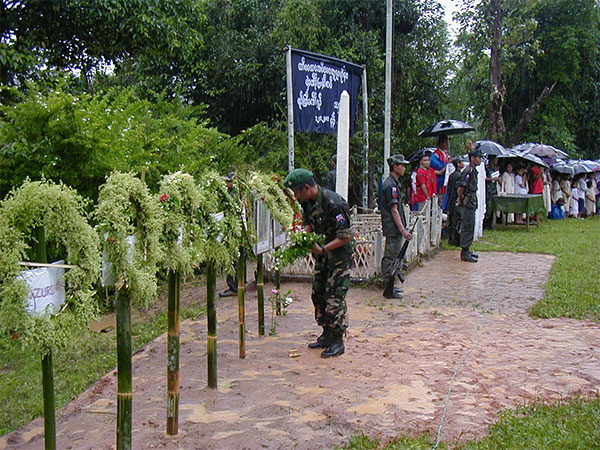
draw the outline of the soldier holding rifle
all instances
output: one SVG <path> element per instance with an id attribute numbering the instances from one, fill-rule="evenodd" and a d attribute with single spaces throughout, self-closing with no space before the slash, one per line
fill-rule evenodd
<path id="1" fill-rule="evenodd" d="M 478 177 L 478 172 L 477 168 L 480 164 L 484 153 L 479 149 L 469 151 L 469 158 L 470 164 L 463 170 L 459 179 L 456 184 L 457 188 L 457 205 L 460 216 L 460 236 L 461 260 L 469 262 L 478 262 L 478 255 L 474 254 L 470 249 L 474 237 L 475 215 L 478 203 L 477 199 Z"/>
<path id="2" fill-rule="evenodd" d="M 381 195 L 381 208 L 383 233 L 386 238 L 384 254 L 381 263 L 382 276 L 385 286 L 383 294 L 385 298 L 393 298 L 398 299 L 403 298 L 399 291 L 394 288 L 395 277 L 394 262 L 400 253 L 403 245 L 403 240 L 412 240 L 412 235 L 406 228 L 406 219 L 403 206 L 404 196 L 402 187 L 399 180 L 404 174 L 409 161 L 405 160 L 403 155 L 399 154 L 391 156 L 387 161 L 390 171 L 390 175 L 383 184 Z"/>

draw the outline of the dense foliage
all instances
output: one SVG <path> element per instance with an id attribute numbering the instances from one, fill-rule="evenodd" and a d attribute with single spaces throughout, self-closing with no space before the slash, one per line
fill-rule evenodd
<path id="1" fill-rule="evenodd" d="M 145 167 L 147 184 L 154 193 L 163 174 L 181 170 L 196 176 L 208 167 L 222 174 L 246 166 L 257 168 L 266 166 L 282 175 L 287 169 L 285 85 L 285 45 L 326 54 L 366 66 L 370 120 L 369 186 L 371 198 L 382 168 L 385 47 L 385 2 L 346 0 L 190 0 L 157 2 L 149 0 L 84 2 L 80 0 L 38 2 L 2 0 L 0 28 L 0 195 L 21 183 L 25 175 L 38 180 L 41 174 L 74 187 L 84 196 L 95 199 L 105 176 L 113 169 L 139 172 Z M 502 47 L 502 79 L 505 90 L 503 111 L 509 137 L 526 110 L 547 86 L 558 83 L 525 129 L 522 140 L 546 142 L 576 154 L 595 156 L 598 146 L 598 5 L 592 0 L 499 0 L 503 10 Z M 459 53 L 454 57 L 441 7 L 436 0 L 398 0 L 394 2 L 394 47 L 392 75 L 392 151 L 407 154 L 434 143 L 416 136 L 421 128 L 448 115 L 472 122 L 478 129 L 470 138 L 486 137 L 489 106 L 490 0 L 462 0 L 461 33 L 457 42 Z M 336 151 L 334 136 L 300 133 L 296 135 L 296 166 L 311 167 L 319 179 L 326 174 L 328 158 Z M 351 143 L 351 180 L 362 179 L 364 138 L 360 124 Z M 362 182 L 350 183 L 350 203 L 357 203 L 362 196 Z"/>

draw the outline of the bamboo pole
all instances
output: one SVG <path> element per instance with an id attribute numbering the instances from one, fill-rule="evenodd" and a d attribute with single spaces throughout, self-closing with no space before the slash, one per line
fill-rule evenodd
<path id="1" fill-rule="evenodd" d="M 263 255 L 258 253 L 257 258 L 257 287 L 258 309 L 258 332 L 259 336 L 264 336 L 264 272 Z"/>
<path id="2" fill-rule="evenodd" d="M 117 450 L 127 450 L 131 449 L 132 434 L 132 384 L 131 337 L 131 318 L 130 299 L 126 288 L 122 288 L 116 292 L 117 332 L 118 382 L 117 405 Z"/>
<path id="3" fill-rule="evenodd" d="M 281 289 L 280 284 L 280 271 L 276 269 L 274 280 L 275 288 L 279 293 Z M 279 295 L 276 301 L 276 315 L 282 315 L 281 304 L 279 300 Z"/>
<path id="4" fill-rule="evenodd" d="M 53 372 L 53 360 L 52 349 L 48 349 L 47 353 L 43 354 L 41 363 L 42 369 L 43 404 L 44 412 L 44 438 L 46 450 L 56 450 L 55 404 Z M 36 241 L 35 245 L 36 261 L 40 263 L 47 263 L 47 254 L 44 225 L 35 228 L 34 232 Z"/>
<path id="5" fill-rule="evenodd" d="M 45 450 L 55 450 L 56 448 L 55 410 L 53 372 L 53 365 L 52 350 L 49 350 L 42 358 L 42 376 L 43 392 L 44 414 L 44 428 Z"/>
<path id="6" fill-rule="evenodd" d="M 180 303 L 181 275 L 178 271 L 168 270 L 168 348 L 167 371 L 167 389 L 168 393 L 167 406 L 167 434 L 172 435 L 177 435 L 178 430 L 179 389 L 180 391 L 179 370 L 180 340 L 180 313 L 179 315 Z"/>
<path id="7" fill-rule="evenodd" d="M 216 269 L 213 261 L 209 260 L 207 267 L 207 348 L 208 388 L 217 389 L 217 334 L 216 311 Z"/>
<path id="8" fill-rule="evenodd" d="M 238 292 L 238 296 L 239 336 L 239 359 L 245 359 L 245 272 L 244 250 L 240 247 L 240 253 L 237 266 Z"/>

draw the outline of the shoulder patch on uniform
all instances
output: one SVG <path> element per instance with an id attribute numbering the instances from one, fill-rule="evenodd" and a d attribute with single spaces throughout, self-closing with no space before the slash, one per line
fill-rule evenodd
<path id="1" fill-rule="evenodd" d="M 344 216 L 342 214 L 338 214 L 337 216 L 336 214 L 336 219 L 338 223 L 343 224 L 345 221 Z"/>
<path id="2" fill-rule="evenodd" d="M 392 198 L 397 198 L 398 196 L 397 188 L 396 187 L 392 187 L 391 190 Z"/>

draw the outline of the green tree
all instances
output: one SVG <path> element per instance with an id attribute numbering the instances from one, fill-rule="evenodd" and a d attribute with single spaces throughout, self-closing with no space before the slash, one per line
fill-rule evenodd
<path id="1" fill-rule="evenodd" d="M 139 172 L 144 166 L 148 184 L 154 189 L 163 173 L 182 169 L 195 175 L 209 167 L 223 172 L 231 168 L 236 160 L 243 162 L 251 159 L 234 139 L 207 126 L 206 122 L 198 119 L 196 108 L 173 100 L 157 99 L 153 102 L 140 98 L 130 89 L 112 89 L 104 93 L 74 95 L 68 92 L 62 84 L 51 89 L 37 90 L 31 85 L 21 100 L 13 105 L 0 107 L 0 196 L 19 185 L 26 176 L 38 180 L 42 175 L 56 181 L 60 180 L 89 198 L 96 199 L 98 188 L 112 170 Z"/>
<path id="2" fill-rule="evenodd" d="M 0 8 L 0 85 L 22 84 L 25 80 L 36 79 L 50 69 L 80 71 L 86 87 L 94 74 L 112 69 L 122 77 L 121 82 L 140 83 L 160 92 L 166 88 L 175 92 L 182 87 L 182 83 L 192 83 L 190 79 L 182 80 L 181 74 L 194 72 L 187 69 L 187 64 L 203 45 L 201 31 L 204 20 L 201 2 L 193 0 L 166 1 L 152 0 L 99 0 L 91 2 L 83 0 L 1 0 Z"/>
<path id="3" fill-rule="evenodd" d="M 502 17 L 500 48 L 502 114 L 506 125 L 507 143 L 514 144 L 518 141 L 540 141 L 549 143 L 577 155 L 592 157 L 597 154 L 599 143 L 597 128 L 599 117 L 597 85 L 598 63 L 598 4 L 592 0 L 529 0 L 525 2 L 502 0 L 500 4 Z M 453 91 L 464 98 L 466 105 L 473 105 L 472 116 L 485 127 L 489 126 L 488 110 L 490 99 L 490 49 L 493 42 L 491 0 L 464 0 L 461 16 L 462 29 L 457 42 L 461 51 L 460 64 L 453 85 Z M 544 97 L 544 91 L 554 86 L 553 90 Z M 528 114 L 530 122 L 522 121 Z"/>

